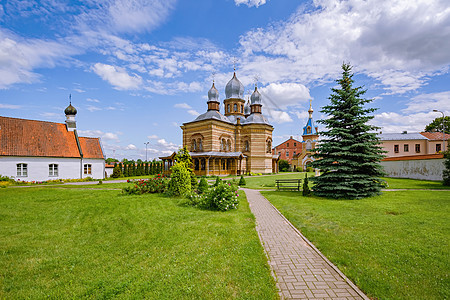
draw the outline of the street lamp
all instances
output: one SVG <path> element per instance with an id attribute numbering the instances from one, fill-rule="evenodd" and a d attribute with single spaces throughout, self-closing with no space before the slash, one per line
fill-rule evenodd
<path id="1" fill-rule="evenodd" d="M 435 109 L 434 108 L 433 112 L 440 112 L 442 115 L 442 120 L 443 130 L 442 128 L 443 136 L 443 152 L 445 152 L 445 116 L 443 112 Z"/>
<path id="2" fill-rule="evenodd" d="M 147 142 L 143 144 L 147 145 L 146 146 L 146 160 L 145 160 L 147 163 L 147 147 L 149 143 L 150 142 Z"/>

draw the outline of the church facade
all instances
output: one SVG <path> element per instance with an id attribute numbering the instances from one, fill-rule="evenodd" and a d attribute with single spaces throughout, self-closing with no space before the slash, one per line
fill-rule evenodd
<path id="1" fill-rule="evenodd" d="M 262 97 L 255 84 L 255 89 L 247 104 L 243 98 L 244 87 L 234 73 L 232 78 L 227 84 L 225 90 L 225 98 L 223 102 L 225 110 L 224 115 L 220 111 L 219 93 L 214 84 L 208 92 L 207 111 L 199 116 L 193 121 L 185 123 L 181 126 L 183 139 L 183 147 L 187 146 L 193 161 L 193 169 L 196 175 L 236 175 L 252 173 L 260 173 L 265 174 L 277 172 L 277 156 L 272 155 L 272 137 L 273 127 L 262 113 Z M 165 162 L 168 170 L 173 161 L 173 155 L 169 157 L 161 157 Z"/>

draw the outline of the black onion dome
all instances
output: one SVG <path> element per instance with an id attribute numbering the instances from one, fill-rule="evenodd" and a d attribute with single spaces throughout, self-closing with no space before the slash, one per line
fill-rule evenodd
<path id="1" fill-rule="evenodd" d="M 75 107 L 73 107 L 70 103 L 69 105 L 64 111 L 66 115 L 76 115 L 77 113 L 77 111 Z"/>

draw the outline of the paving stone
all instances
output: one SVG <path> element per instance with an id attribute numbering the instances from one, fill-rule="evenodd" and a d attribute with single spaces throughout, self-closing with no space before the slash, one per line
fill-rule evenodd
<path id="1" fill-rule="evenodd" d="M 323 257 L 323 255 L 282 216 L 259 191 L 244 188 L 250 208 L 256 219 L 256 229 L 267 255 L 269 265 L 273 270 L 280 296 L 283 299 L 369 299 L 348 280 L 339 270 Z"/>

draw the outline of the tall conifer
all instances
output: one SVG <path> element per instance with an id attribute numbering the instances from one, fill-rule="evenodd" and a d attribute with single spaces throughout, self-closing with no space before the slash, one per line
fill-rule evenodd
<path id="1" fill-rule="evenodd" d="M 323 107 L 321 111 L 330 118 L 317 121 L 326 126 L 326 131 L 320 132 L 321 139 L 316 148 L 315 161 L 310 165 L 321 170 L 322 174 L 312 179 L 314 183 L 314 194 L 323 197 L 354 199 L 368 197 L 379 194 L 381 190 L 381 181 L 378 177 L 383 176 L 383 171 L 379 162 L 383 157 L 383 152 L 376 131 L 378 127 L 367 124 L 374 117 L 368 114 L 375 112 L 376 108 L 365 108 L 364 106 L 373 100 L 362 98 L 366 91 L 361 87 L 354 88 L 351 70 L 353 68 L 348 64 L 342 64 L 342 78 L 336 81 L 340 88 L 332 88 L 332 93 L 329 98 L 330 104 Z"/>

